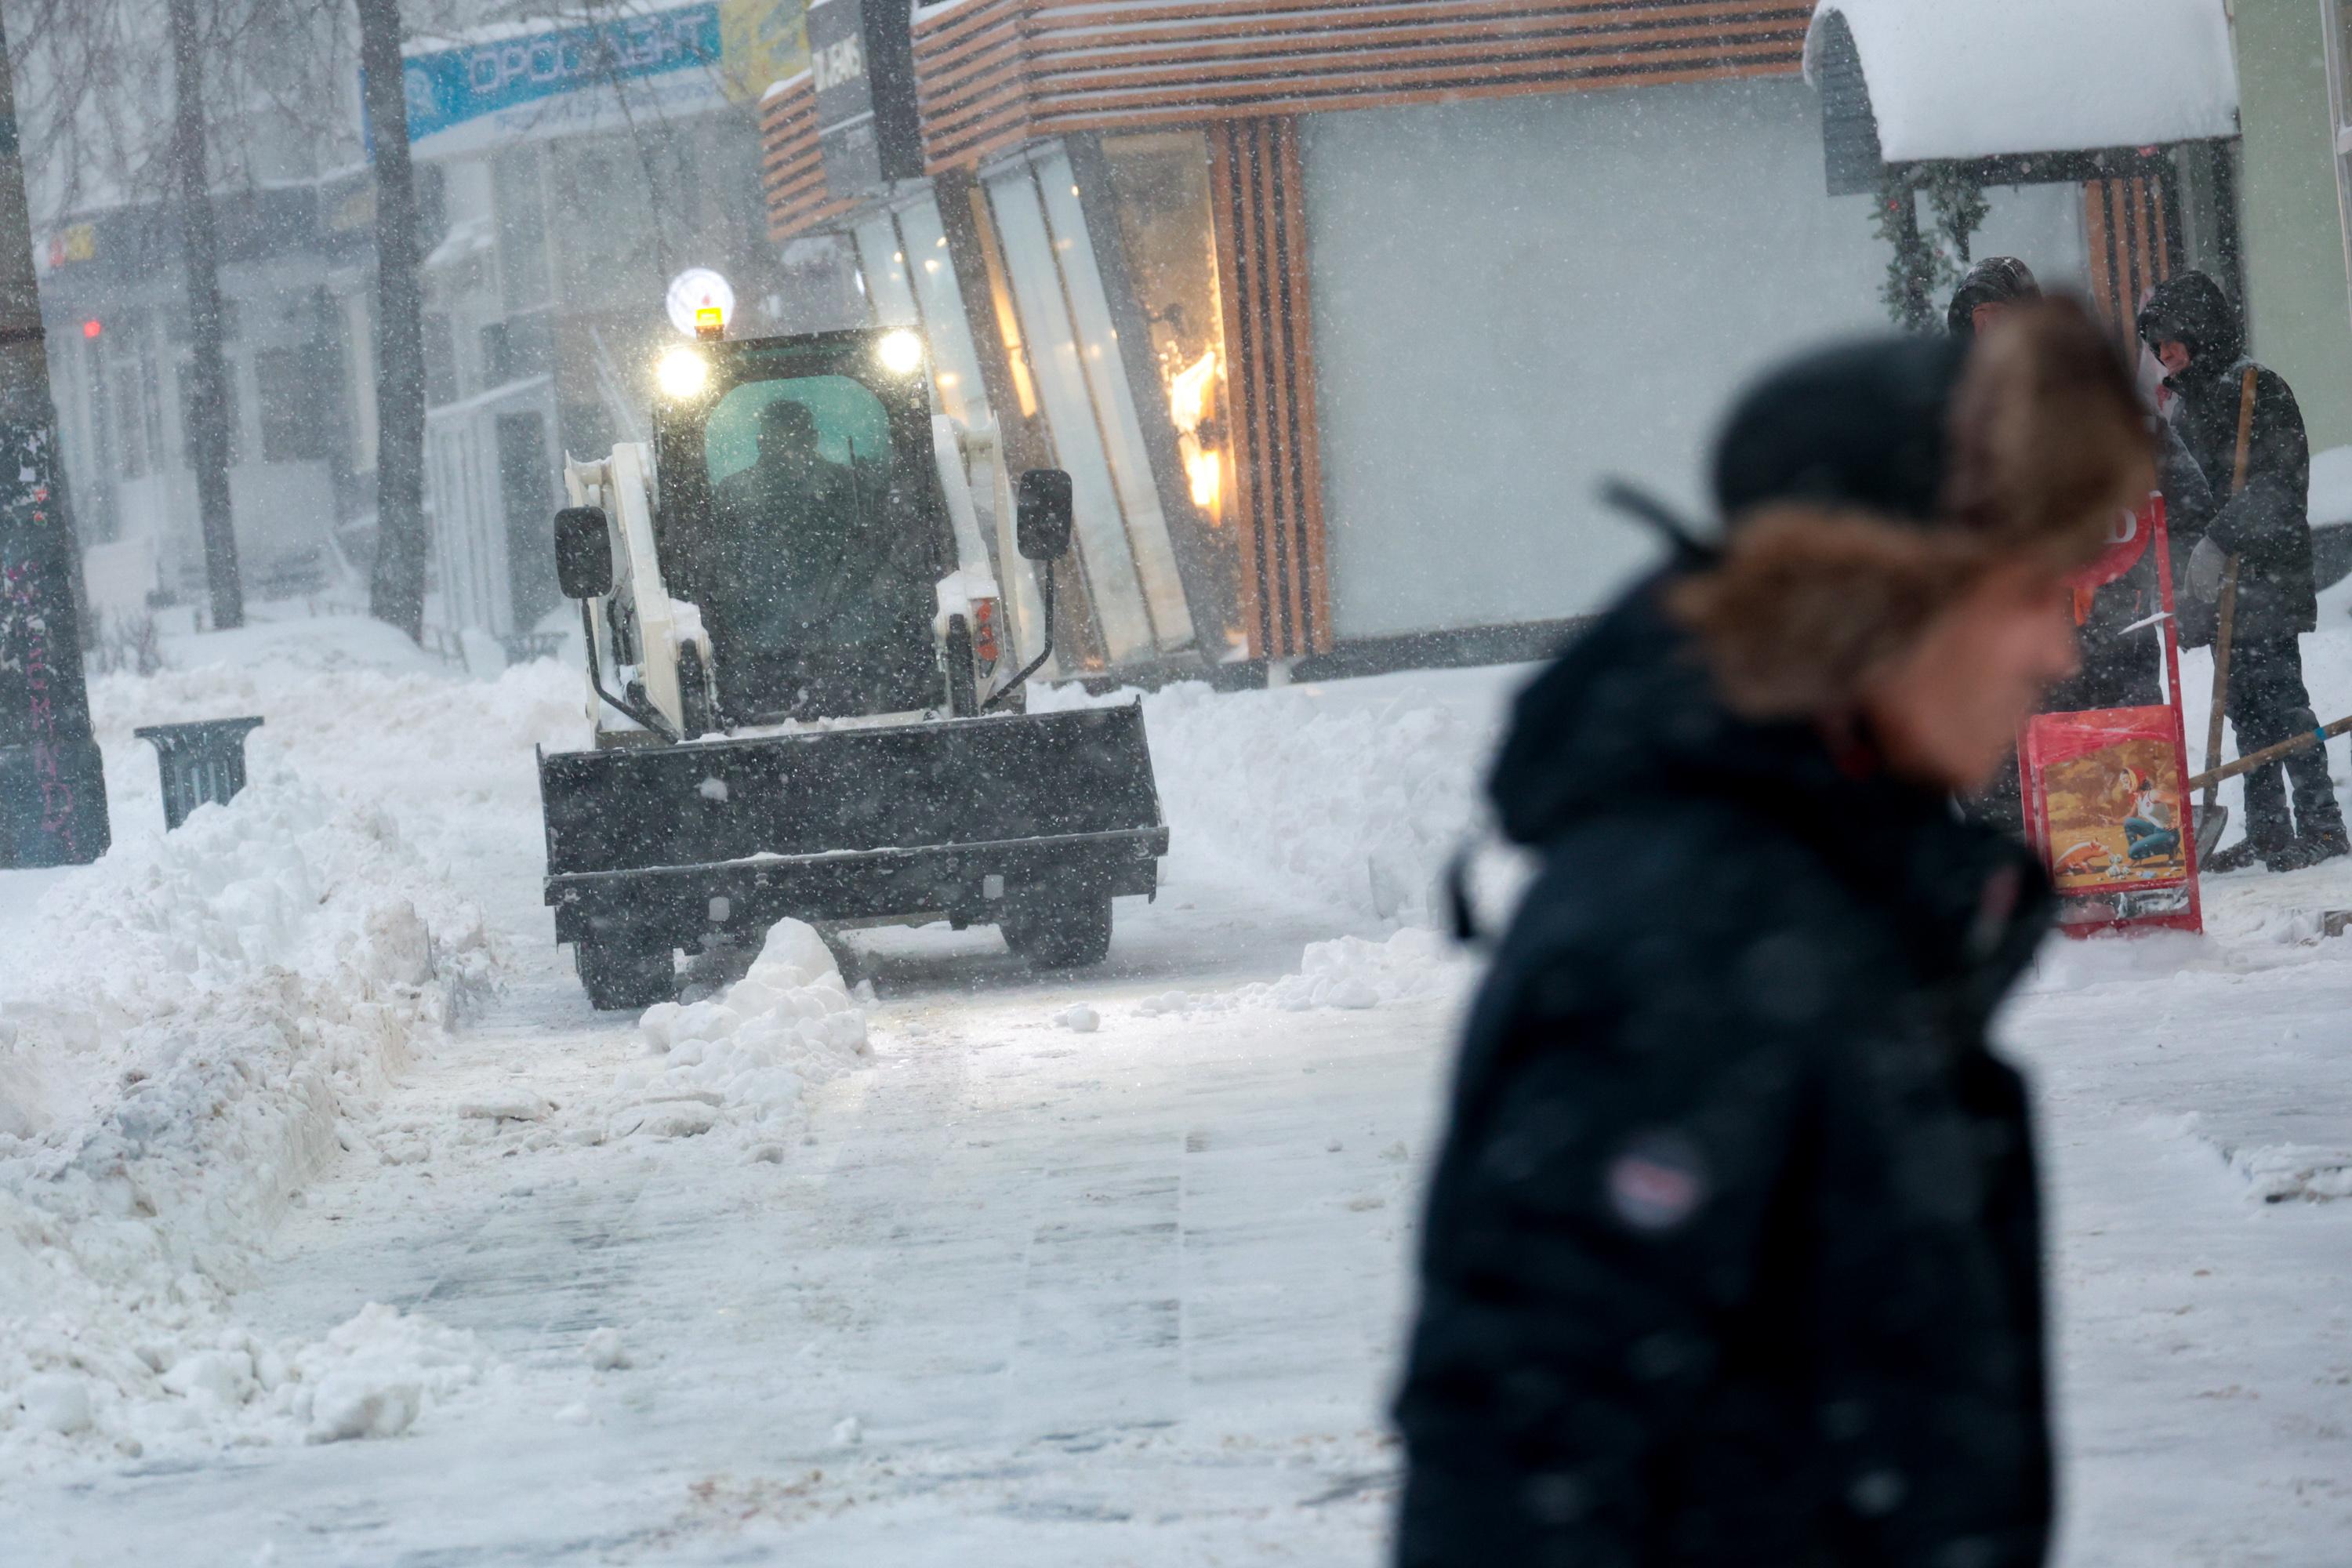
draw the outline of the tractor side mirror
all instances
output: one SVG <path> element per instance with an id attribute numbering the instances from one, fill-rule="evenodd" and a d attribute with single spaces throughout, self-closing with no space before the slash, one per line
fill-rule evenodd
<path id="1" fill-rule="evenodd" d="M 1016 515 L 1016 542 L 1020 555 L 1034 563 L 1059 559 L 1069 551 L 1073 522 L 1072 481 L 1067 472 L 1058 469 L 1028 469 L 1020 475 Z"/>
<path id="2" fill-rule="evenodd" d="M 561 590 L 567 598 L 581 600 L 601 597 L 612 591 L 614 574 L 607 518 L 601 507 L 583 506 L 561 509 L 555 516 L 555 546 L 557 571 Z"/>

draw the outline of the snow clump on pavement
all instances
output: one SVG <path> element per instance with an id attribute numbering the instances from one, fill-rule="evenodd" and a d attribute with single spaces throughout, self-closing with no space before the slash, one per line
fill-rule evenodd
<path id="1" fill-rule="evenodd" d="M 583 1356 L 592 1369 L 602 1372 L 629 1368 L 632 1363 L 618 1330 L 605 1325 L 592 1331 L 583 1343 Z"/>
<path id="2" fill-rule="evenodd" d="M 474 1333 L 443 1327 L 383 1304 L 370 1302 L 355 1317 L 295 1354 L 283 1404 L 289 1414 L 304 1424 L 306 1440 L 315 1443 L 397 1436 L 412 1426 L 429 1401 L 445 1400 L 478 1382 L 493 1366 L 490 1355 Z"/>
<path id="3" fill-rule="evenodd" d="M 720 995 L 688 1005 L 661 1003 L 640 1019 L 641 1036 L 660 1064 L 653 1069 L 624 1068 L 614 1087 L 637 1102 L 614 1117 L 614 1132 L 681 1136 L 707 1131 L 723 1121 L 767 1125 L 796 1115 L 805 1088 L 860 1065 L 867 1051 L 866 1015 L 846 987 L 831 952 L 810 925 L 789 918 L 772 927 L 750 971 Z"/>
<path id="4" fill-rule="evenodd" d="M 1378 942 L 1349 935 L 1306 946 L 1299 973 L 1250 990 L 1258 1005 L 1296 1012 L 1323 1007 L 1358 1009 L 1452 994 L 1470 979 L 1475 965 L 1440 934 L 1425 928 L 1408 927 Z"/>
<path id="5" fill-rule="evenodd" d="M 2231 1167 L 2248 1182 L 2254 1198 L 2269 1203 L 2294 1200 L 2319 1202 L 2352 1197 L 2352 1148 L 2307 1146 L 2286 1144 L 2233 1150 L 2229 1154 Z"/>
<path id="6" fill-rule="evenodd" d="M 1145 1016 L 1253 1009 L 1303 1011 L 1323 1009 L 1364 1010 L 1384 1005 L 1454 996 L 1467 987 L 1478 973 L 1475 961 L 1436 931 L 1409 926 L 1379 942 L 1349 936 L 1307 945 L 1298 973 L 1270 983 L 1255 983 L 1223 993 L 1173 992 L 1144 997 L 1137 1008 Z"/>

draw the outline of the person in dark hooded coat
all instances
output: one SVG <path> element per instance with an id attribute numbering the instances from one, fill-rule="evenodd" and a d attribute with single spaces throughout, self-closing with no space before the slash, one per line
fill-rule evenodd
<path id="1" fill-rule="evenodd" d="M 2191 588 L 2209 602 L 2217 590 L 2221 558 L 2234 555 L 2239 562 L 2226 709 L 2242 756 L 2318 728 L 2304 679 L 2298 637 L 2317 627 L 2313 549 L 2307 511 L 2310 462 L 2306 434 L 2294 395 L 2282 376 L 2245 356 L 2240 316 L 2216 280 L 2190 270 L 2158 285 L 2137 317 L 2139 336 L 2163 364 L 2177 406 L 2173 424 L 2211 486 L 2217 509 L 2203 527 L 2183 526 L 2174 534 L 2176 555 L 2189 558 Z M 2352 851 L 2323 748 L 2315 746 L 2245 775 L 2246 837 L 2208 861 L 2208 869 L 2228 871 L 2261 859 L 2271 869 L 2291 869 Z M 2293 783 L 2294 816 L 2288 814 L 2286 779 Z M 2183 632 L 2195 625 L 2184 605 Z"/>
<path id="2" fill-rule="evenodd" d="M 1960 775 L 1990 770 L 2045 686 L 2074 667 L 2063 575 L 2098 551 L 2112 511 L 2152 479 L 2143 411 L 2114 349 L 2077 307 L 2054 301 L 2015 313 L 1970 348 L 1948 339 L 1874 341 L 1805 357 L 1768 378 L 1738 404 L 1717 450 L 1715 487 L 1728 531 L 1634 587 L 1522 695 L 1491 784 L 1503 828 L 1541 861 L 1474 1005 L 1423 1221 L 1418 1310 L 1396 1412 L 1408 1458 L 1395 1553 L 1403 1568 L 2024 1568 L 2043 1562 L 2052 1515 L 2036 1188 L 2023 1085 L 1986 1047 L 1986 1022 L 2047 929 L 2049 884 L 2022 847 L 1949 809 Z"/>

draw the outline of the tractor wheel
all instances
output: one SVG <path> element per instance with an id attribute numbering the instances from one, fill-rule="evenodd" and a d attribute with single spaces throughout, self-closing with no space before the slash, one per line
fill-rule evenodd
<path id="1" fill-rule="evenodd" d="M 709 678 L 699 649 L 689 642 L 680 650 L 677 671 L 681 695 L 682 724 L 687 741 L 695 740 L 722 727 L 711 699 Z"/>
<path id="2" fill-rule="evenodd" d="M 950 618 L 945 643 L 949 707 L 953 717 L 969 717 L 980 712 L 972 637 L 964 617 L 958 616 Z"/>
<path id="3" fill-rule="evenodd" d="M 1040 969 L 1060 969 L 1089 966 L 1104 962 L 1109 949 L 1113 927 L 1112 899 L 1108 895 L 1075 894 L 1055 902 L 1046 902 L 1008 912 L 1001 926 L 1009 949 Z"/>
<path id="4" fill-rule="evenodd" d="M 672 952 L 667 948 L 652 951 L 594 941 L 583 941 L 574 945 L 578 973 L 592 1005 L 599 1011 L 642 1009 L 674 998 L 677 984 Z"/>

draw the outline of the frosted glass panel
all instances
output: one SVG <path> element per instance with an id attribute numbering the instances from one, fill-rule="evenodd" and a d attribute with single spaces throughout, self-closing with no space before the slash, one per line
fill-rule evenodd
<path id="1" fill-rule="evenodd" d="M 1020 317 L 1022 333 L 1059 464 L 1072 478 L 1075 526 L 1081 561 L 1107 653 L 1114 663 L 1154 652 L 1152 628 L 1119 510 L 1118 492 L 1099 432 L 1036 185 L 1026 169 L 989 181 L 989 195 Z"/>
<path id="2" fill-rule="evenodd" d="M 908 270 L 892 220 L 887 212 L 856 225 L 854 231 L 858 251 L 860 268 L 877 325 L 919 326 L 919 315 L 908 279 Z"/>
<path id="3" fill-rule="evenodd" d="M 898 227 L 907 276 L 911 285 L 932 359 L 940 410 L 969 427 L 985 422 L 989 416 L 980 374 L 956 277 L 935 203 L 927 200 L 898 214 Z"/>
<path id="4" fill-rule="evenodd" d="M 1087 230 L 1079 196 L 1067 157 L 1058 151 L 1036 163 L 1036 174 L 1077 332 L 1080 358 L 1106 444 L 1132 552 L 1160 647 L 1164 652 L 1188 646 L 1192 639 L 1192 626 L 1167 522 L 1160 507 L 1146 447 L 1097 258 Z M 1135 345 L 1137 353 L 1150 353 L 1149 342 Z"/>
<path id="5" fill-rule="evenodd" d="M 1887 256 L 1871 231 L 1870 198 L 1823 196 L 1819 99 L 1800 80 L 1663 86 L 1311 116 L 1301 121 L 1326 510 L 1336 630 L 1350 637 L 1561 616 L 1596 609 L 1655 557 L 1650 535 L 1594 500 L 1602 476 L 1623 474 L 1696 510 L 1706 450 L 1729 396 L 1759 368 L 1793 345 L 1843 331 L 1890 330 L 1877 300 Z"/>

